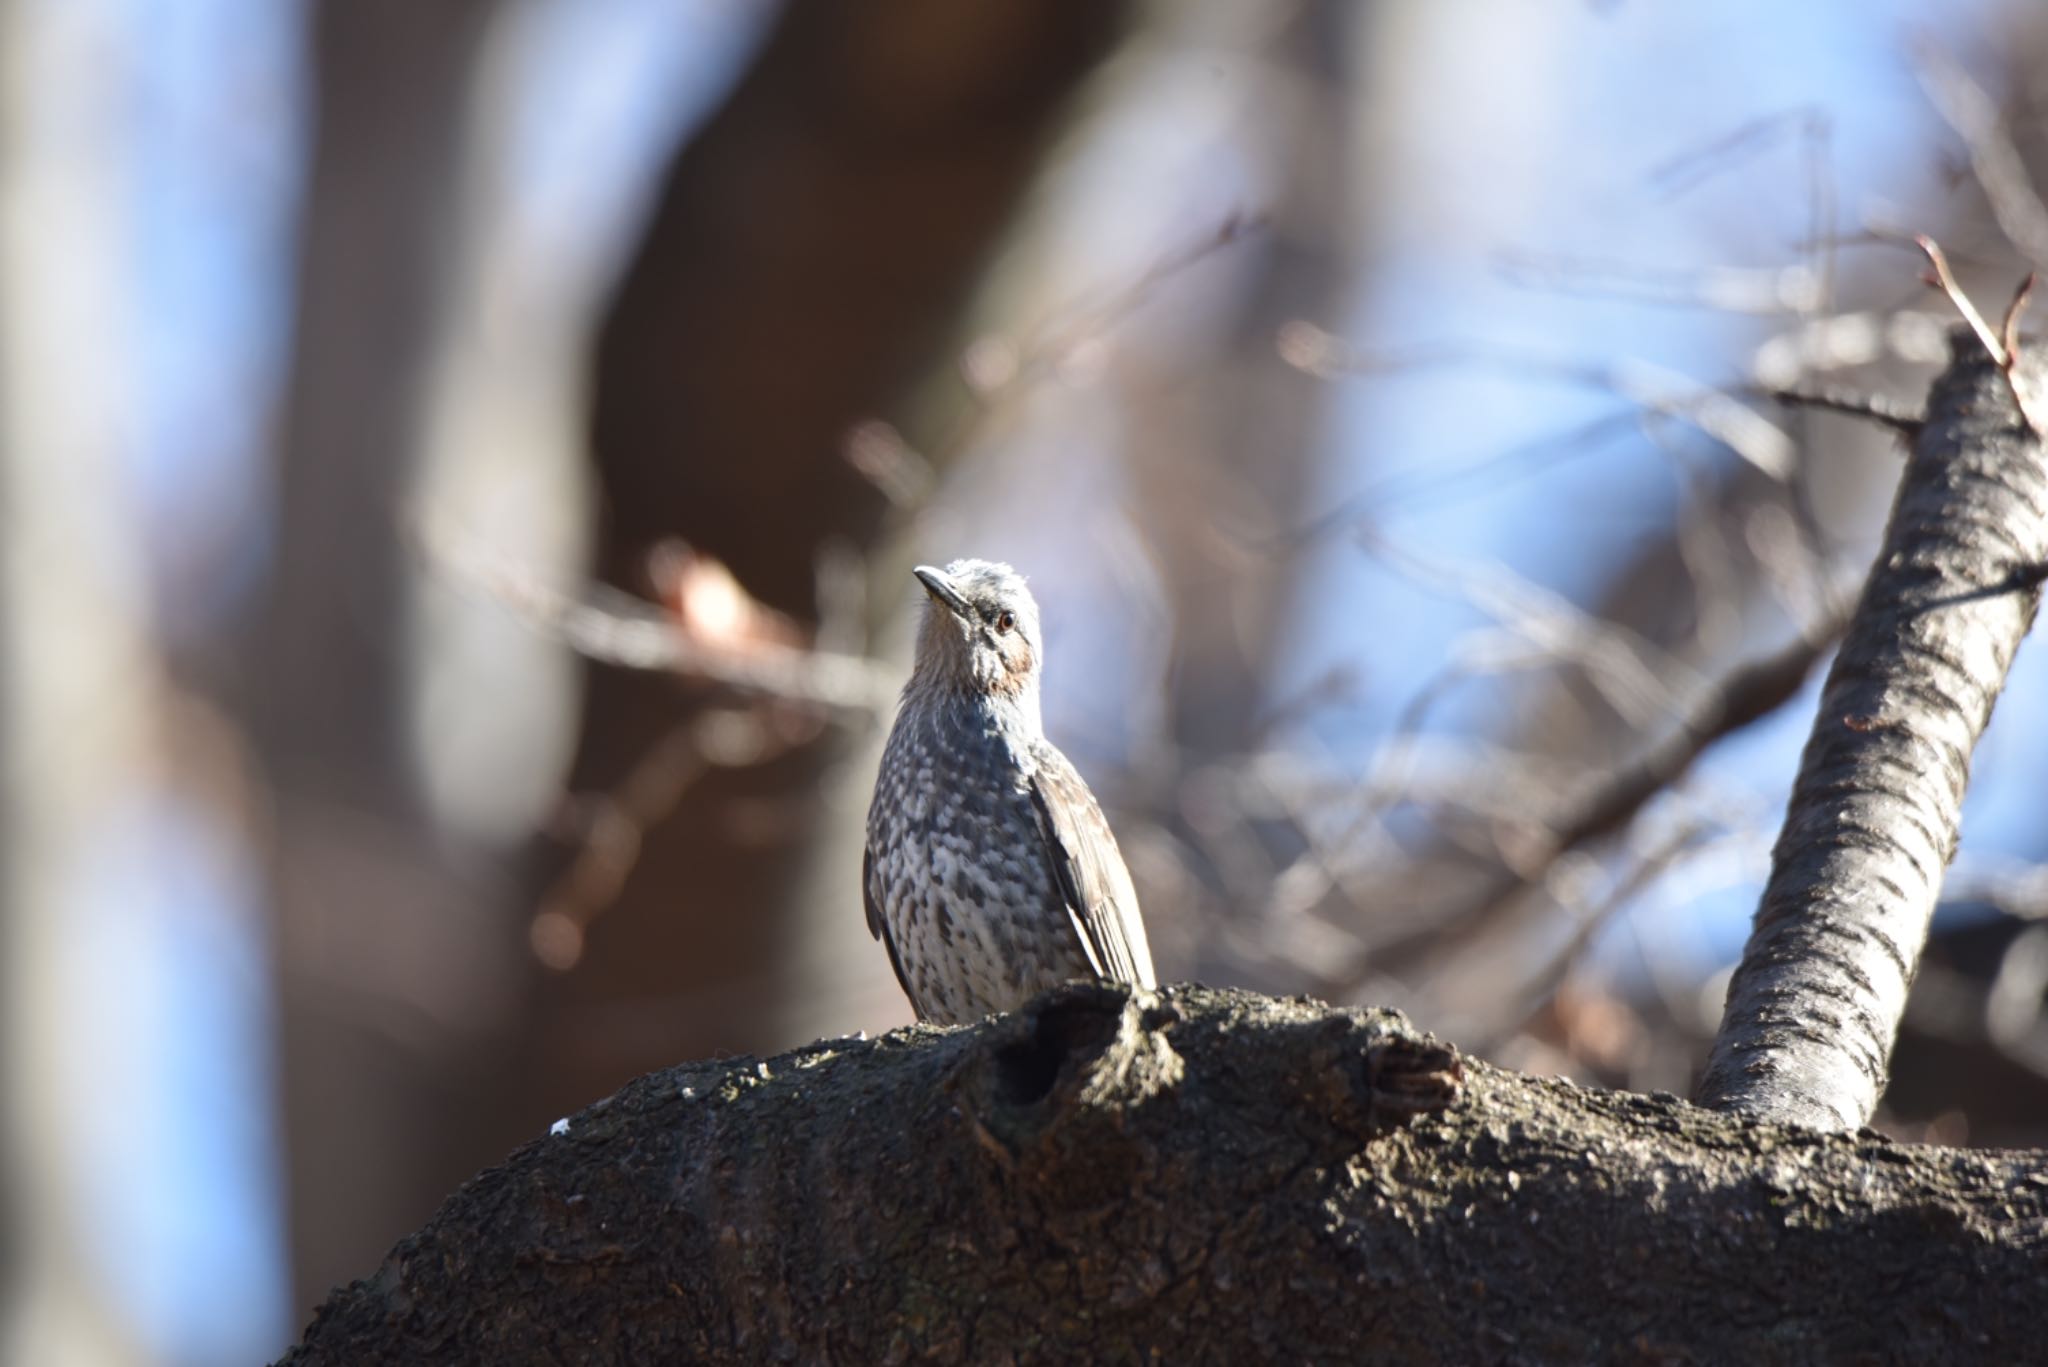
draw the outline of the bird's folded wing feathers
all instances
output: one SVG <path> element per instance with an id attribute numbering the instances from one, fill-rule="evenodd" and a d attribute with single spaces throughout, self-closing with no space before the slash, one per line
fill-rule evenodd
<path id="1" fill-rule="evenodd" d="M 1150 988 L 1157 984 L 1133 886 L 1109 825 L 1084 782 L 1063 755 L 1048 745 L 1038 749 L 1028 787 L 1040 831 L 1059 885 L 1089 960 L 1107 978 Z"/>
<path id="2" fill-rule="evenodd" d="M 896 978 L 920 1019 L 924 1018 L 925 1012 L 905 972 L 885 919 L 882 915 L 876 891 L 872 847 L 866 847 L 863 854 L 862 887 L 867 924 L 872 936 L 883 943 Z"/>

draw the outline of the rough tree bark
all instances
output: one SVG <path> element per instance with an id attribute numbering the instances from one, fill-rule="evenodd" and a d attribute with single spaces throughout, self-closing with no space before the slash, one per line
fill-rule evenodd
<path id="1" fill-rule="evenodd" d="M 2014 400 L 2013 381 L 2041 391 L 2043 358 L 2029 350 L 2011 381 L 1966 327 L 1954 333 L 1952 363 L 1933 386 L 1924 423 L 1913 444 L 1881 550 L 1824 689 L 1750 940 L 1731 983 L 1725 1017 L 1699 1091 L 1705 1104 L 1766 1119 L 1833 1129 L 1852 1128 L 1870 1117 L 1884 1088 L 1891 1049 L 1947 864 L 1955 851 L 1971 755 L 2037 607 L 2040 568 L 2048 564 L 2048 462 Z"/>
<path id="2" fill-rule="evenodd" d="M 766 1062 L 728 1059 L 652 1073 L 470 1182 L 370 1277 L 336 1293 L 287 1362 L 1015 1361 L 1928 1361 L 1968 1353 L 2009 1362 L 2035 1352 L 2048 1222 L 2048 1163 L 2038 1156 L 1905 1147 L 1873 1134 L 1831 1135 L 1702 1111 L 1676 1099 L 1588 1091 L 1465 1062 L 1393 1016 L 1186 986 L 1155 995 L 1076 984 L 981 1026 L 824 1042 Z"/>

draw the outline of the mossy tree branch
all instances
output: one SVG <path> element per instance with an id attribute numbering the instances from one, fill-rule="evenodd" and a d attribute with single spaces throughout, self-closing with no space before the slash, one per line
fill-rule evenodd
<path id="1" fill-rule="evenodd" d="M 1394 1016 L 1194 987 L 1144 995 L 1076 984 L 983 1026 L 822 1043 L 775 1059 L 694 1064 L 645 1077 L 466 1185 L 370 1277 L 334 1294 L 289 1363 L 819 1362 L 1690 1361 L 1940 1360 L 1965 1343 L 1986 1361 L 2037 1353 L 2039 1291 L 2048 1241 L 2048 1165 L 2038 1156 L 1904 1147 L 1870 1133 L 1828 1135 L 1703 1111 L 1676 1099 L 1589 1091 L 1462 1061 Z"/>

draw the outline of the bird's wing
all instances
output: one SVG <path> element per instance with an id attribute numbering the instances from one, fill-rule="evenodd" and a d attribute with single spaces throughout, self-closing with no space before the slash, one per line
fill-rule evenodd
<path id="1" fill-rule="evenodd" d="M 1074 925 L 1091 963 L 1106 978 L 1152 988 L 1157 983 L 1134 888 L 1110 827 L 1087 786 L 1063 755 L 1048 744 L 1034 749 L 1035 766 L 1028 786 L 1040 833 Z"/>
<path id="2" fill-rule="evenodd" d="M 862 888 L 867 924 L 872 936 L 881 941 L 885 948 L 894 974 L 918 1017 L 923 1020 L 925 1012 L 906 974 L 878 902 L 873 866 L 873 850 L 870 845 L 863 850 Z"/>

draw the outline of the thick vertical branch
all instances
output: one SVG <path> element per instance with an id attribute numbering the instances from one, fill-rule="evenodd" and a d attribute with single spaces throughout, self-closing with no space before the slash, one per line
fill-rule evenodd
<path id="1" fill-rule="evenodd" d="M 1704 1103 L 1763 1118 L 1827 1128 L 1853 1128 L 1871 1115 L 1886 1080 L 1890 1050 L 1957 832 L 1971 755 L 2038 604 L 2038 568 L 2048 561 L 2048 476 L 2041 439 L 2025 425 L 2011 383 L 1966 329 L 1952 337 L 1952 363 L 1932 388 L 1926 421 L 1908 461 L 1879 556 L 1824 691 L 1750 940 L 1730 986 L 1726 1012 L 1700 1091 Z M 2016 378 L 2032 389 L 2041 383 L 2041 357 L 2029 350 Z"/>

